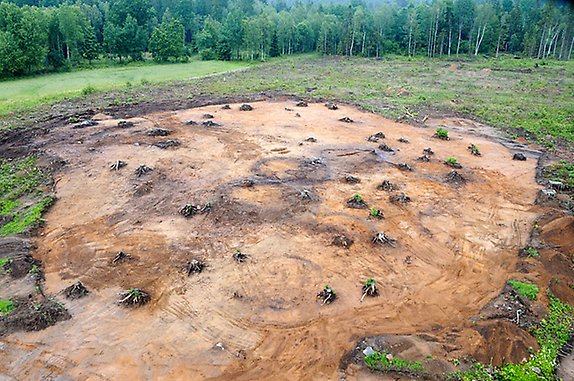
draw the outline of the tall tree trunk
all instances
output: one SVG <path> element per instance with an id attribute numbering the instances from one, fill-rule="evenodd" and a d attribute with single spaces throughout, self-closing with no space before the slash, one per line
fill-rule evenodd
<path id="1" fill-rule="evenodd" d="M 353 54 L 354 45 L 355 35 L 355 30 L 354 26 L 353 26 L 351 42 L 349 52 L 349 56 L 352 56 Z"/>
<path id="2" fill-rule="evenodd" d="M 570 60 L 572 56 L 572 53 L 574 45 L 574 35 L 572 38 L 570 47 L 568 56 L 568 60 Z"/>
<path id="3" fill-rule="evenodd" d="M 475 46 L 475 54 L 473 55 L 477 56 L 478 54 L 479 49 L 484 37 L 486 27 L 486 23 L 485 23 L 482 28 L 482 32 L 481 33 L 480 26 L 478 27 L 477 40 Z"/>
<path id="4" fill-rule="evenodd" d="M 542 54 L 543 41 L 545 37 L 545 32 L 546 32 L 544 28 L 543 27 L 542 35 L 540 41 L 537 57 L 537 59 L 540 59 Z"/>
<path id="5" fill-rule="evenodd" d="M 561 46 L 559 53 L 559 60 L 562 60 L 564 51 L 565 43 L 568 30 L 568 26 L 567 25 L 563 31 L 562 35 L 562 39 Z"/>
<path id="6" fill-rule="evenodd" d="M 461 42 L 462 28 L 462 23 L 459 23 L 459 28 L 458 37 L 456 53 L 456 54 L 458 58 L 460 47 Z"/>
<path id="7" fill-rule="evenodd" d="M 366 31 L 364 31 L 363 34 L 362 42 L 361 53 L 364 57 L 365 55 L 365 47 L 366 35 Z"/>
<path id="8" fill-rule="evenodd" d="M 449 26 L 448 44 L 448 55 L 450 58 L 451 54 L 452 36 L 452 28 L 453 27 Z"/>
<path id="9" fill-rule="evenodd" d="M 433 41 L 433 48 L 432 55 L 434 58 L 436 51 L 436 46 L 438 31 L 438 25 L 440 10 L 437 11 L 437 12 L 435 24 L 435 29 Z"/>

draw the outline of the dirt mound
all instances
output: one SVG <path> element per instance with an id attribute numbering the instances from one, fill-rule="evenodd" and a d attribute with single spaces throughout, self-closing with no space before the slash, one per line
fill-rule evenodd
<path id="1" fill-rule="evenodd" d="M 37 331 L 42 330 L 59 322 L 70 319 L 71 316 L 63 305 L 52 299 L 46 299 L 40 302 L 31 302 L 27 300 L 14 300 L 16 306 L 14 310 L 9 314 L 0 318 L 0 337 L 15 331 Z"/>

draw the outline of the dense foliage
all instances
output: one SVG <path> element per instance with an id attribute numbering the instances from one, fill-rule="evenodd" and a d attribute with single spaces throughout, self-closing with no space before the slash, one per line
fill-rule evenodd
<path id="1" fill-rule="evenodd" d="M 121 61 L 125 59 L 141 60 L 148 51 L 159 61 L 180 60 L 195 52 L 205 59 L 264 59 L 275 56 L 314 51 L 330 55 L 378 57 L 387 54 L 442 56 L 509 53 L 538 58 L 571 59 L 574 42 L 574 9 L 571 5 L 533 0 L 415 0 L 407 1 L 395 0 L 369 5 L 362 0 L 350 0 L 348 4 L 317 1 L 304 4 L 300 1 L 289 5 L 283 0 L 238 0 L 234 1 L 184 0 L 80 0 L 76 2 L 57 0 L 4 0 L 0 5 L 0 72 L 4 75 L 19 75 L 37 71 L 56 70 L 96 59 L 105 53 L 110 58 Z"/>

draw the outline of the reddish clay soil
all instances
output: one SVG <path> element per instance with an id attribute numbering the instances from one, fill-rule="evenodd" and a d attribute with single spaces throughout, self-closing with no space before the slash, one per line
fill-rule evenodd
<path id="1" fill-rule="evenodd" d="M 280 380 L 373 379 L 365 371 L 339 370 L 341 359 L 361 337 L 380 334 L 407 335 L 427 332 L 441 339 L 449 335 L 443 328 L 461 326 L 449 345 L 413 344 L 412 359 L 429 354 L 447 359 L 488 350 L 489 337 L 508 335 L 505 340 L 520 340 L 531 346 L 533 341 L 516 334 L 512 324 L 474 329 L 471 322 L 486 304 L 500 293 L 506 281 L 515 273 L 519 250 L 528 244 L 533 223 L 541 209 L 533 205 L 540 187 L 535 181 L 537 158 L 527 151 L 528 161 L 511 161 L 513 151 L 476 129 L 452 129 L 449 142 L 433 138 L 434 128 L 420 128 L 398 123 L 343 105 L 333 112 L 320 103 L 298 108 L 293 101 L 253 102 L 254 111 L 239 111 L 240 103 L 225 111 L 220 105 L 173 112 L 156 113 L 131 119 L 133 127 L 117 128 L 118 120 L 98 113 L 99 125 L 76 130 L 65 124 L 37 140 L 47 154 L 60 157 L 68 163 L 57 176 L 57 202 L 46 216 L 46 225 L 36 239 L 33 256 L 43 262 L 46 277 L 45 292 L 54 295 L 79 279 L 91 292 L 84 298 L 65 302 L 73 318 L 39 332 L 14 333 L 0 340 L 1 372 L 16 379 L 42 379 L 61 375 L 63 380 Z M 117 305 L 119 291 L 136 286 L 151 293 L 151 303 L 131 310 Z M 369 210 L 348 208 L 345 201 L 358 192 L 369 206 L 382 209 L 385 219 L 368 218 Z M 458 186 L 444 181 L 452 169 L 442 162 L 451 155 L 459 160 L 466 183 Z M 187 203 L 202 204 L 212 204 L 211 212 L 185 219 L 177 211 Z M 379 295 L 361 301 L 361 284 L 371 276 L 378 281 Z M 315 296 L 327 283 L 338 292 L 333 304 L 322 305 Z M 187 275 L 184 266 L 194 257 L 208 263 L 202 273 Z M 372 237 L 382 231 L 397 240 L 396 247 L 373 245 Z M 343 234 L 355 241 L 348 249 L 332 245 L 334 235 Z M 413 200 L 407 204 L 391 203 L 388 197 L 402 191 Z M 397 192 L 387 192 L 376 188 L 385 178 L 400 186 Z M 151 145 L 168 139 L 177 140 L 180 146 L 163 149 Z M 147 136 L 152 127 L 172 130 L 170 136 Z M 430 146 L 435 153 L 429 163 L 415 160 Z M 524 349 L 514 356 L 512 346 L 499 349 L 506 358 L 525 356 Z M 143 163 L 154 170 L 138 178 L 133 171 Z M 132 257 L 128 261 L 111 264 L 120 249 Z M 241 264 L 232 258 L 236 248 L 250 256 Z M 220 126 L 206 127 L 201 124 L 208 112 Z M 378 143 L 368 142 L 367 137 L 381 131 L 387 136 Z M 483 156 L 472 156 L 467 147 L 474 142 Z M 128 165 L 114 172 L 109 166 L 120 159 Z M 360 178 L 359 184 L 342 181 L 346 174 Z M 396 150 L 392 153 L 379 151 L 380 142 Z M 400 171 L 398 163 L 408 163 L 414 171 Z M 348 116 L 354 123 L 338 121 Z"/>

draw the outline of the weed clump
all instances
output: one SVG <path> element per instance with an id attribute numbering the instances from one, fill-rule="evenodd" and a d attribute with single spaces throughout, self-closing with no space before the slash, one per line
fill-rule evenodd
<path id="1" fill-rule="evenodd" d="M 534 247 L 530 246 L 521 250 L 521 254 L 529 258 L 540 258 L 540 253 Z"/>
<path id="2" fill-rule="evenodd" d="M 364 360 L 368 368 L 381 371 L 389 371 L 411 373 L 424 373 L 424 369 L 421 363 L 410 361 L 396 357 L 389 353 L 385 352 L 375 352 L 366 356 Z"/>
<path id="3" fill-rule="evenodd" d="M 14 302 L 10 300 L 0 299 L 0 317 L 9 314 L 15 307 L 15 306 Z"/>
<path id="4" fill-rule="evenodd" d="M 132 307 L 141 306 L 148 303 L 151 299 L 150 295 L 146 292 L 138 288 L 131 288 L 119 294 L 121 299 L 117 303 L 125 306 Z"/>
<path id="5" fill-rule="evenodd" d="M 367 204 L 364 201 L 361 195 L 357 194 L 354 194 L 347 202 L 347 206 L 350 208 L 358 209 L 362 209 L 367 208 Z"/>
<path id="6" fill-rule="evenodd" d="M 535 284 L 522 282 L 515 280 L 510 279 L 508 283 L 519 295 L 528 299 L 532 301 L 536 300 L 539 292 L 539 288 Z"/>
<path id="7" fill-rule="evenodd" d="M 330 285 L 326 284 L 323 289 L 317 294 L 317 298 L 321 299 L 323 305 L 326 304 L 330 304 L 335 301 L 337 295 L 336 293 Z"/>
<path id="8" fill-rule="evenodd" d="M 440 127 L 436 129 L 434 136 L 439 139 L 444 140 L 450 140 L 448 130 L 444 128 Z"/>

